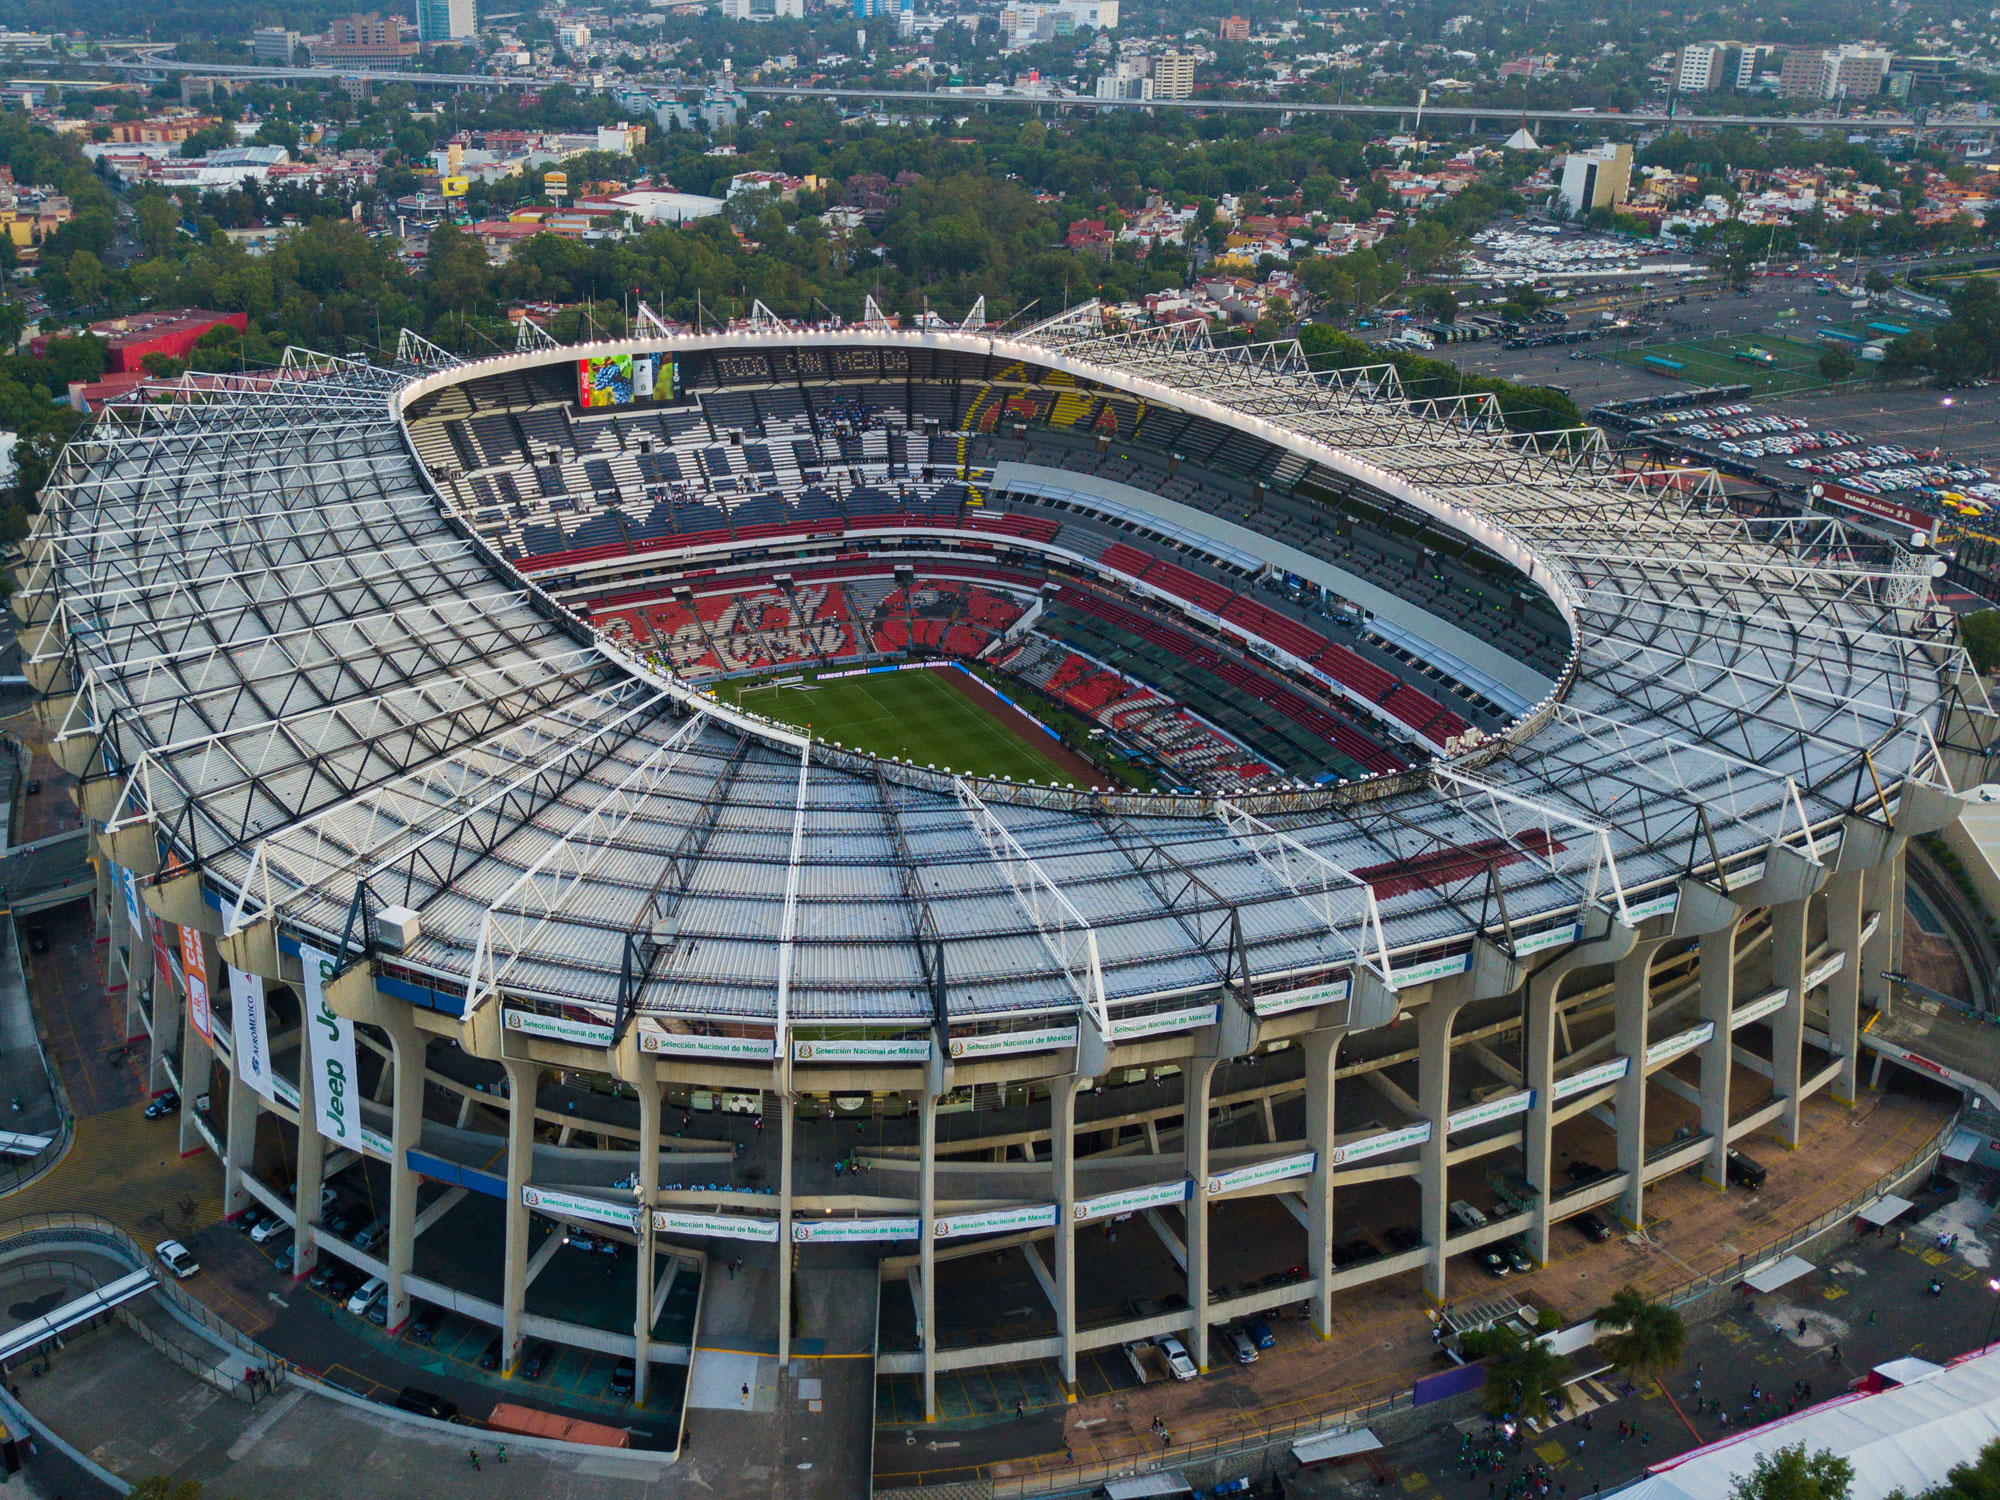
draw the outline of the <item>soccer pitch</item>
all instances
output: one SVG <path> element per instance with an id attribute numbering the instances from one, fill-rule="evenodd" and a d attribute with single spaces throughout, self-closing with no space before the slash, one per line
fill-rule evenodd
<path id="1" fill-rule="evenodd" d="M 1816 363 L 1824 348 L 1788 338 L 1759 333 L 1733 337 L 1720 337 L 1622 349 L 1610 356 L 1616 361 L 1646 369 L 1657 369 L 1643 364 L 1648 355 L 1676 360 L 1684 367 L 1671 378 L 1694 385 L 1749 384 L 1758 397 L 1820 388 L 1828 384 L 1817 374 Z M 1735 359 L 1733 354 L 1754 344 L 1772 354 L 1776 363 L 1768 366 Z"/>
<path id="2" fill-rule="evenodd" d="M 1002 724 L 944 678 L 950 668 L 879 673 L 797 684 L 725 682 L 714 685 L 717 698 L 850 748 L 976 775 L 1072 786 L 1076 780 L 1006 724 Z"/>

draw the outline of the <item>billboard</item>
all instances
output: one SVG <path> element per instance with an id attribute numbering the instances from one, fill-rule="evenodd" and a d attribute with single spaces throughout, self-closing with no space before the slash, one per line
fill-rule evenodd
<path id="1" fill-rule="evenodd" d="M 588 357 L 578 361 L 579 403 L 583 408 L 598 408 L 646 402 L 666 402 L 674 399 L 676 387 L 676 366 L 670 358 L 657 354 L 617 354 Z"/>

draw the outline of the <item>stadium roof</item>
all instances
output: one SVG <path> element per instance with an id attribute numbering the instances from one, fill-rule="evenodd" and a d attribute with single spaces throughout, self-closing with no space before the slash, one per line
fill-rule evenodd
<path id="1" fill-rule="evenodd" d="M 2000 1438 L 2000 1352 L 1972 1354 L 1948 1366 L 1911 1371 L 1908 1382 L 1873 1394 L 1848 1394 L 1699 1449 L 1653 1468 L 1646 1477 L 1618 1492 L 1619 1500 L 1726 1500 L 1738 1479 L 1749 1473 L 1760 1457 L 1797 1445 L 1843 1457 L 1855 1468 L 1850 1500 L 1879 1500 L 1898 1491 L 1914 1496 L 1944 1482 L 1953 1467 L 1977 1461 L 1981 1449 Z"/>
<path id="2" fill-rule="evenodd" d="M 718 705 L 630 656 L 522 579 L 450 510 L 410 448 L 401 415 L 415 397 L 477 376 L 580 355 L 543 351 L 459 365 L 411 340 L 412 361 L 392 369 L 298 355 L 277 375 L 189 378 L 183 403 L 120 406 L 68 452 L 48 487 L 23 591 L 32 676 L 76 694 L 57 708 L 59 749 L 117 787 L 109 832 L 150 832 L 249 919 L 338 945 L 357 897 L 419 910 L 423 935 L 399 961 L 476 1006 L 494 998 L 771 1024 L 928 1020 L 939 955 L 954 1021 L 1088 1013 L 1098 1021 L 1215 994 L 1246 969 L 1257 984 L 1364 967 L 1387 979 L 1478 934 L 1506 949 L 1593 915 L 1631 921 L 1688 875 L 1720 885 L 1753 880 L 1776 842 L 1814 863 L 1830 860 L 1849 812 L 1881 819 L 1907 780 L 1942 781 L 1940 741 L 1962 662 L 1920 557 L 1855 551 L 1856 540 L 1830 519 L 1744 520 L 1702 478 L 1619 473 L 1596 435 L 1510 436 L 1491 397 L 1405 401 L 1388 367 L 1314 377 L 1289 345 L 1223 352 L 1174 329 L 1109 337 L 1060 319 L 1015 342 L 962 334 L 770 329 L 646 343 L 686 349 L 898 344 L 997 353 L 1247 429 L 1476 538 L 1537 582 L 1569 621 L 1578 644 L 1565 679 L 1498 740 L 1467 758 L 1349 787 L 1222 798 L 1076 793 L 879 762 Z M 1353 871 L 1484 849 L 1464 881 L 1379 897 Z"/>

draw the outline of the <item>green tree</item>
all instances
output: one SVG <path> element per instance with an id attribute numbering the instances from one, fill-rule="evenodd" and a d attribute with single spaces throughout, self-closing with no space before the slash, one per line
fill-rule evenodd
<path id="1" fill-rule="evenodd" d="M 1991 672 L 2000 662 L 2000 610 L 1984 609 L 1961 616 L 1958 622 L 1961 642 L 1971 657 L 1975 668 L 1982 673 Z"/>
<path id="2" fill-rule="evenodd" d="M 1456 322 L 1460 306 L 1455 293 L 1451 288 L 1435 287 L 1426 289 L 1421 295 L 1419 300 L 1425 311 L 1438 321 L 1447 324 Z"/>
<path id="3" fill-rule="evenodd" d="M 1616 1367 L 1630 1374 L 1647 1374 L 1656 1378 L 1679 1363 L 1685 1354 L 1688 1334 L 1684 1320 L 1676 1310 L 1648 1300 L 1629 1282 L 1594 1314 L 1599 1330 L 1597 1345 Z"/>
<path id="4" fill-rule="evenodd" d="M 1828 349 L 1821 353 L 1815 366 L 1821 379 L 1831 382 L 1839 382 L 1849 379 L 1854 372 L 1856 362 L 1852 356 L 1840 349 Z"/>
<path id="5" fill-rule="evenodd" d="M 87 307 L 102 301 L 107 287 L 106 273 L 99 256 L 84 248 L 73 253 L 64 266 L 72 303 L 79 307 Z"/>
<path id="6" fill-rule="evenodd" d="M 1489 1330 L 1477 1344 L 1487 1360 L 1484 1395 L 1487 1413 L 1497 1416 L 1508 1414 L 1523 1420 L 1548 1421 L 1554 1416 L 1570 1368 L 1568 1360 L 1553 1353 L 1541 1338 L 1525 1340 L 1508 1328 Z"/>
<path id="7" fill-rule="evenodd" d="M 171 250 L 180 215 L 173 201 L 161 192 L 149 191 L 135 195 L 134 208 L 139 238 L 151 257 L 165 256 Z"/>
<path id="8" fill-rule="evenodd" d="M 1854 1478 L 1854 1469 L 1847 1460 L 1823 1449 L 1809 1453 L 1803 1443 L 1759 1456 L 1750 1472 L 1739 1478 L 1731 1490 L 1731 1500 L 1848 1500 Z"/>
<path id="9" fill-rule="evenodd" d="M 485 310 L 489 283 L 489 268 L 483 246 L 450 223 L 441 223 L 431 234 L 426 262 L 426 286 L 432 303 L 442 309 L 462 313 Z"/>

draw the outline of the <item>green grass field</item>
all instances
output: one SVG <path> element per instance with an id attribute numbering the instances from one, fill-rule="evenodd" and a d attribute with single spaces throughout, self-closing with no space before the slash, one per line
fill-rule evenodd
<path id="1" fill-rule="evenodd" d="M 1784 393 L 1826 386 L 1815 368 L 1823 347 L 1814 343 L 1761 334 L 1670 343 L 1617 351 L 1613 358 L 1625 364 L 1651 369 L 1642 363 L 1647 355 L 1679 360 L 1686 368 L 1671 375 L 1672 381 L 1698 385 L 1750 384 L 1757 395 Z M 1775 364 L 1766 366 L 1733 359 L 1732 352 L 1754 344 L 1775 356 Z M 1667 388 L 1667 379 L 1663 374 L 1662 385 Z"/>
<path id="2" fill-rule="evenodd" d="M 791 686 L 734 681 L 715 684 L 716 697 L 776 720 L 809 730 L 814 737 L 872 753 L 983 776 L 1068 785 L 1076 783 L 1035 746 L 942 679 L 950 668 L 880 673 Z"/>

